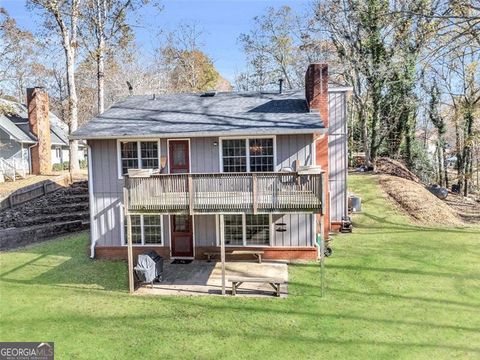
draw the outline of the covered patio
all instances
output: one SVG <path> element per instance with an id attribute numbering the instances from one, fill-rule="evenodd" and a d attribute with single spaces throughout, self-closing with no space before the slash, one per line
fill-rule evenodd
<path id="1" fill-rule="evenodd" d="M 164 262 L 164 270 L 162 282 L 155 282 L 152 289 L 151 284 L 145 284 L 136 289 L 135 295 L 188 295 L 192 296 L 203 295 L 222 295 L 222 269 L 221 262 L 194 261 L 188 264 L 172 264 L 172 260 Z M 280 297 L 286 297 L 288 293 L 288 266 L 286 262 L 264 262 L 260 264 L 255 262 L 239 261 L 230 261 L 225 264 L 226 293 L 231 294 L 232 283 L 227 280 L 233 277 L 265 277 L 279 279 L 286 282 L 280 286 Z M 236 292 L 236 296 L 261 297 L 272 297 L 275 291 L 268 283 L 245 283 L 240 286 Z"/>

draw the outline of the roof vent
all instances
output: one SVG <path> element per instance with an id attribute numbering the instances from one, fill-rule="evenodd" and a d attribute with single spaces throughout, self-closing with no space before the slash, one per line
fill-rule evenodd
<path id="1" fill-rule="evenodd" d="M 200 95 L 202 97 L 213 97 L 218 93 L 215 91 L 208 91 Z"/>

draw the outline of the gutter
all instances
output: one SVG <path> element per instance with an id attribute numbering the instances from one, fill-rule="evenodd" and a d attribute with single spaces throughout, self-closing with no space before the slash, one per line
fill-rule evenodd
<path id="1" fill-rule="evenodd" d="M 169 139 L 167 138 L 186 137 L 192 138 L 201 137 L 234 137 L 258 135 L 286 135 L 309 134 L 319 134 L 328 133 L 328 128 L 322 127 L 317 128 L 286 130 L 274 128 L 268 130 L 258 131 L 241 132 L 231 131 L 194 132 L 162 133 L 135 134 L 99 135 L 69 135 L 69 140 L 97 140 L 120 139 L 127 139 L 152 138 Z"/>
<path id="2" fill-rule="evenodd" d="M 87 151 L 88 173 L 88 181 L 89 203 L 90 225 L 90 237 L 91 241 L 90 250 L 90 258 L 93 259 L 95 258 L 95 248 L 96 240 L 94 240 L 94 211 L 93 182 L 92 161 L 91 148 L 87 143 Z"/>

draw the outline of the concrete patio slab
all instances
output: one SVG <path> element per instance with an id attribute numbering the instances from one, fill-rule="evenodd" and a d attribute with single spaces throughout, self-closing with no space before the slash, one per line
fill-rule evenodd
<path id="1" fill-rule="evenodd" d="M 154 283 L 153 288 L 148 284 L 140 286 L 134 293 L 138 295 L 186 295 L 190 296 L 205 295 L 221 295 L 221 262 L 194 261 L 189 264 L 172 264 L 171 260 L 164 262 L 164 272 L 162 281 L 159 283 Z M 284 262 L 264 262 L 260 264 L 256 262 L 236 261 L 230 261 L 226 263 L 226 283 L 227 295 L 231 295 L 231 288 L 232 284 L 228 281 L 229 277 L 237 276 L 244 277 L 269 277 L 288 281 L 288 265 Z M 237 296 L 260 297 L 273 297 L 274 291 L 270 284 L 244 283 L 237 291 Z M 288 287 L 286 283 L 281 286 L 281 297 L 286 297 L 288 293 Z"/>

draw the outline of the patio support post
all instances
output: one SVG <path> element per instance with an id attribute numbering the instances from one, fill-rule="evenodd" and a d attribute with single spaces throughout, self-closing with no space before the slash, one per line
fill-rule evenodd
<path id="1" fill-rule="evenodd" d="M 126 188 L 124 188 L 124 212 L 126 217 L 127 223 L 127 246 L 128 268 L 128 274 L 129 290 L 130 294 L 134 294 L 134 289 L 133 266 L 133 254 L 132 237 L 131 216 L 128 209 L 128 193 Z"/>
<path id="2" fill-rule="evenodd" d="M 226 285 L 225 272 L 225 248 L 224 227 L 224 215 L 220 213 L 220 230 L 221 260 L 222 280 L 222 295 L 226 295 L 225 283 Z"/>
<path id="3" fill-rule="evenodd" d="M 320 250 L 320 254 L 321 286 L 321 297 L 323 297 L 324 291 L 324 267 L 325 249 L 324 228 L 324 217 L 323 210 L 320 215 L 320 245 L 319 243 Z"/>

